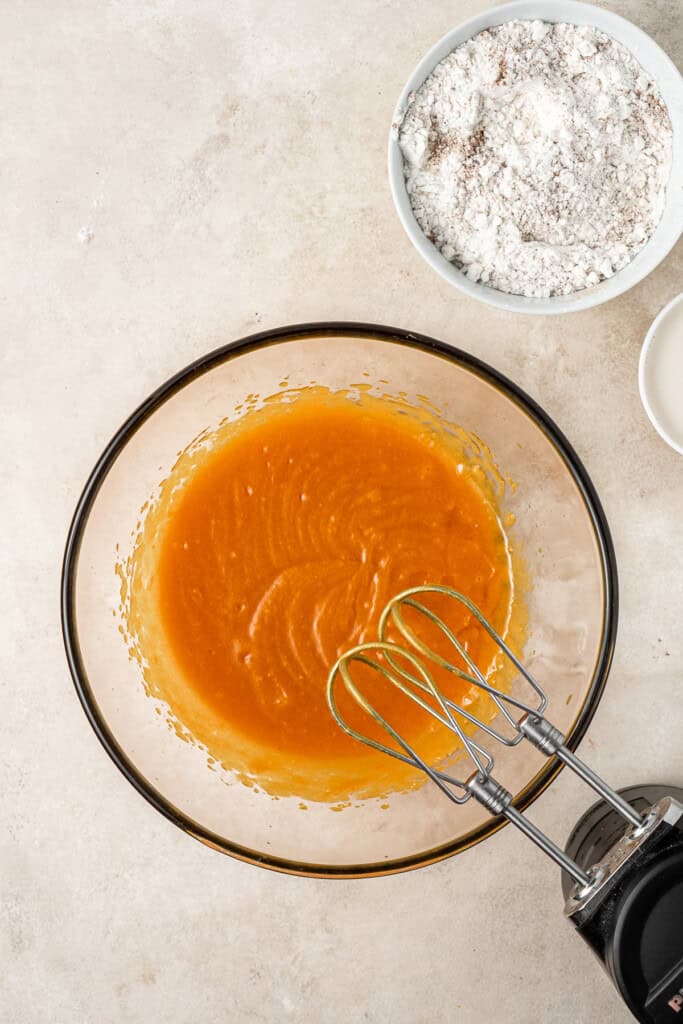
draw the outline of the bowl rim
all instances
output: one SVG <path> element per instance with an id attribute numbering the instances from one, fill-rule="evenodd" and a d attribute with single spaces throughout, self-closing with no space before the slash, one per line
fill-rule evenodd
<path id="1" fill-rule="evenodd" d="M 589 475 L 569 441 L 546 412 L 532 398 L 500 372 L 469 353 L 423 334 L 392 327 L 366 323 L 329 321 L 297 324 L 251 334 L 226 344 L 198 358 L 153 391 L 122 424 L 98 458 L 79 497 L 68 532 L 62 566 L 60 594 L 62 632 L 67 661 L 79 701 L 100 743 L 125 778 L 153 807 L 183 831 L 212 848 L 244 861 L 284 873 L 314 877 L 358 878 L 388 875 L 432 864 L 469 849 L 506 825 L 506 819 L 492 818 L 457 839 L 407 857 L 356 865 L 330 865 L 296 861 L 251 849 L 228 840 L 196 822 L 160 793 L 138 770 L 113 735 L 95 699 L 80 650 L 75 603 L 75 593 L 80 547 L 90 513 L 106 475 L 128 442 L 158 408 L 195 379 L 230 360 L 247 352 L 291 341 L 333 336 L 338 340 L 358 338 L 416 348 L 453 363 L 478 376 L 504 394 L 530 418 L 561 457 L 581 495 L 594 531 L 603 575 L 603 611 L 602 634 L 593 677 L 565 742 L 573 751 L 584 736 L 603 693 L 614 653 L 618 618 L 618 579 L 615 553 L 605 514 Z M 523 811 L 549 786 L 564 765 L 556 758 L 550 759 L 515 797 L 514 805 Z"/>
<path id="2" fill-rule="evenodd" d="M 683 232 L 683 165 L 679 170 L 680 143 L 678 137 L 683 129 L 683 77 L 670 57 L 650 35 L 633 22 L 609 10 L 581 0 L 511 0 L 478 13 L 450 29 L 423 55 L 405 82 L 395 106 L 390 125 L 387 154 L 388 179 L 394 207 L 402 227 L 416 250 L 429 266 L 452 286 L 469 296 L 495 308 L 515 313 L 534 315 L 558 315 L 579 312 L 602 304 L 633 288 L 656 268 L 671 251 Z M 625 267 L 598 285 L 563 296 L 540 298 L 507 293 L 470 280 L 441 254 L 425 236 L 414 216 L 405 185 L 402 156 L 398 142 L 398 126 L 406 110 L 411 93 L 418 89 L 440 61 L 457 47 L 481 31 L 515 19 L 530 20 L 532 15 L 522 13 L 531 8 L 539 12 L 532 16 L 546 21 L 574 23 L 572 18 L 593 15 L 595 20 L 574 22 L 578 24 L 592 24 L 624 45 L 642 66 L 642 48 L 655 55 L 660 72 L 656 79 L 661 88 L 660 75 L 669 76 L 678 90 L 676 103 L 666 102 L 673 128 L 672 164 L 661 218 L 649 240 Z M 616 37 L 610 27 L 632 37 L 630 44 Z"/>
<path id="3" fill-rule="evenodd" d="M 653 407 L 651 399 L 651 391 L 646 380 L 646 370 L 649 360 L 656 357 L 656 347 L 655 338 L 660 327 L 670 314 L 683 300 L 683 291 L 668 302 L 660 311 L 653 321 L 645 336 L 639 357 L 638 372 L 638 381 L 641 400 L 649 420 L 661 438 L 677 453 L 683 454 L 683 444 L 671 436 L 661 422 Z"/>

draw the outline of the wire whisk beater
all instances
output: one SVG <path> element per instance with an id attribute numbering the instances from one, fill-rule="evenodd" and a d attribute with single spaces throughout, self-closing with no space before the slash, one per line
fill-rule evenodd
<path id="1" fill-rule="evenodd" d="M 549 700 L 543 687 L 481 612 L 465 595 L 447 586 L 419 586 L 401 592 L 388 603 L 380 618 L 378 640 L 355 647 L 341 655 L 328 676 L 327 700 L 337 724 L 353 738 L 424 773 L 453 803 L 462 804 L 473 798 L 494 814 L 506 817 L 575 880 L 581 892 L 589 892 L 595 879 L 578 865 L 513 805 L 513 795 L 493 777 L 495 760 L 487 742 L 513 748 L 525 740 L 547 756 L 557 756 L 623 817 L 637 831 L 643 824 L 641 815 L 566 747 L 564 734 L 544 716 Z M 455 774 L 455 768 L 430 764 L 398 730 L 371 700 L 358 678 L 358 666 L 377 674 L 455 736 L 464 755 L 460 760 L 471 767 L 467 774 Z M 436 614 L 424 601 L 432 594 L 465 608 L 494 644 L 496 663 L 507 662 L 521 681 L 512 695 L 489 683 L 489 667 L 476 664 L 467 647 L 442 616 Z M 474 692 L 485 696 L 495 714 L 490 721 L 476 715 L 465 703 L 450 698 L 435 678 L 437 669 L 440 679 L 447 673 L 474 688 Z M 393 743 L 393 747 L 352 726 L 340 711 L 336 688 L 341 685 Z M 424 631 L 429 630 L 432 643 L 426 641 Z M 519 697 L 520 685 L 526 699 Z"/>

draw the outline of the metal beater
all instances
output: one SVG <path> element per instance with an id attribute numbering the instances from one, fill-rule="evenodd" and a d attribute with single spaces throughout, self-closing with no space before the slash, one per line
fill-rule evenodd
<path id="1" fill-rule="evenodd" d="M 495 815 L 506 817 L 562 868 L 566 900 L 565 913 L 602 962 L 636 1019 L 647 1023 L 683 1020 L 683 791 L 674 787 L 635 787 L 620 794 L 605 783 L 566 746 L 563 734 L 546 719 L 547 693 L 474 604 L 463 594 L 444 586 L 420 586 L 405 591 L 389 601 L 380 618 L 379 639 L 348 650 L 338 659 L 328 678 L 327 699 L 334 718 L 342 729 L 355 739 L 424 772 L 453 803 L 462 804 L 473 798 Z M 598 793 L 601 800 L 588 811 L 574 829 L 566 853 L 513 805 L 513 795 L 493 778 L 494 759 L 480 735 L 511 748 L 526 740 L 547 756 L 556 756 Z M 352 665 L 362 664 L 378 674 L 455 735 L 474 771 L 463 779 L 449 768 L 429 765 L 368 699 L 352 676 Z M 423 603 L 425 594 L 445 596 L 465 607 L 496 644 L 499 654 L 508 659 L 530 692 L 527 701 L 492 686 L 448 624 Z M 497 713 L 491 725 L 444 695 L 429 667 L 435 665 L 477 688 L 493 702 Z M 355 729 L 341 716 L 335 694 L 340 681 L 358 704 L 395 741 L 393 748 Z M 459 665 L 435 651 L 405 619 L 405 610 L 439 630 L 458 657 Z M 400 635 L 401 644 L 388 639 L 390 626 Z"/>

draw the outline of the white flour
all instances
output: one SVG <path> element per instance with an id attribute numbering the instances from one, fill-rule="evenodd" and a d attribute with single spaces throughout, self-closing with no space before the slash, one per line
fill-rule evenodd
<path id="1" fill-rule="evenodd" d="M 412 98 L 399 129 L 407 187 L 418 224 L 444 255 L 471 278 L 505 292 L 542 297 L 567 294 L 600 282 L 626 265 L 648 240 L 661 217 L 671 164 L 672 130 L 667 110 L 656 87 L 630 53 L 604 33 L 588 27 L 530 21 L 514 21 L 478 34 L 443 60 Z"/>

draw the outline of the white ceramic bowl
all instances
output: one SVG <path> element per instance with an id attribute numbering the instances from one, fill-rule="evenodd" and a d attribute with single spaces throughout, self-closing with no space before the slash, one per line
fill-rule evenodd
<path id="1" fill-rule="evenodd" d="M 452 285 L 469 295 L 496 307 L 519 313 L 548 314 L 575 312 L 605 302 L 630 289 L 654 269 L 673 247 L 683 230 L 683 79 L 672 61 L 650 37 L 632 23 L 605 9 L 575 0 L 518 0 L 484 11 L 446 34 L 422 59 L 406 83 L 395 108 L 390 135 L 388 157 L 390 186 L 398 215 L 411 241 L 427 262 Z M 471 281 L 442 255 L 423 233 L 413 214 L 405 185 L 402 154 L 399 147 L 397 127 L 401 122 L 411 94 L 417 90 L 437 65 L 459 45 L 483 30 L 515 19 L 560 22 L 592 26 L 606 33 L 630 50 L 648 74 L 657 84 L 668 109 L 673 128 L 673 162 L 663 215 L 656 230 L 648 242 L 629 264 L 611 278 L 593 287 L 565 296 L 534 298 L 506 293 Z"/>
<path id="2" fill-rule="evenodd" d="M 677 375 L 676 368 L 666 364 L 670 361 L 662 349 L 662 339 L 659 334 L 665 328 L 665 324 L 683 302 L 682 292 L 663 308 L 653 322 L 645 338 L 639 361 L 639 387 L 642 403 L 651 422 L 661 437 L 676 451 L 683 454 L 683 436 L 673 434 L 668 425 L 667 410 L 657 393 L 656 385 L 658 373 L 669 374 L 673 372 L 674 380 Z M 683 337 L 677 350 L 683 349 Z"/>

